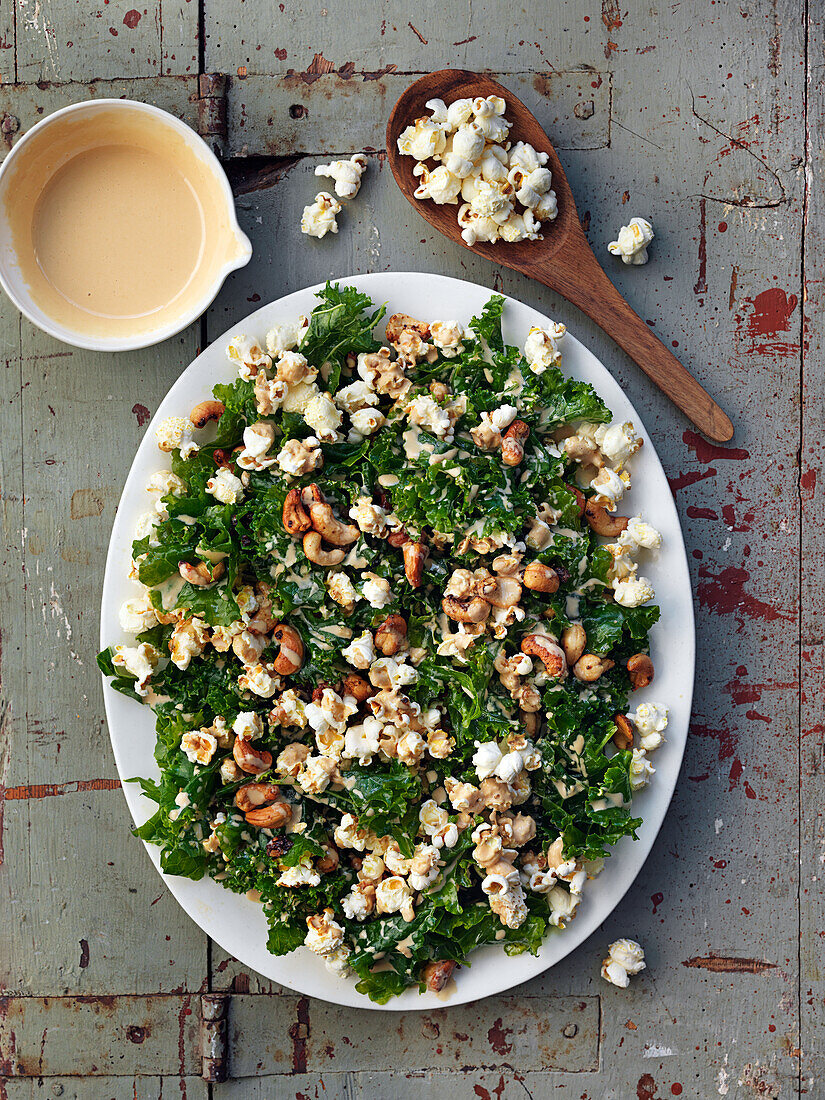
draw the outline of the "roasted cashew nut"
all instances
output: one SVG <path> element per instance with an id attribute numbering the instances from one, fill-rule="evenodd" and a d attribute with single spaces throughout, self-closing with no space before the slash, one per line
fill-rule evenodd
<path id="1" fill-rule="evenodd" d="M 563 649 L 551 638 L 545 635 L 537 634 L 526 635 L 520 646 L 522 652 L 530 656 L 540 658 L 549 676 L 560 679 L 567 675 L 567 661 Z"/>
<path id="2" fill-rule="evenodd" d="M 334 871 L 338 868 L 340 861 L 338 850 L 329 845 L 324 845 L 324 856 L 317 859 L 315 864 L 316 870 L 323 874 L 327 874 Z"/>
<path id="3" fill-rule="evenodd" d="M 236 791 L 234 805 L 244 813 L 279 800 L 281 793 L 280 789 L 277 785 L 265 783 L 251 782 L 245 784 Z"/>
<path id="4" fill-rule="evenodd" d="M 265 750 L 256 749 L 246 740 L 236 737 L 233 747 L 233 757 L 239 768 L 247 774 L 260 774 L 268 770 L 272 764 L 272 754 Z"/>
<path id="5" fill-rule="evenodd" d="M 354 673 L 345 676 L 340 685 L 339 693 L 342 698 L 349 696 L 353 698 L 359 705 L 375 694 L 375 690 L 367 680 Z"/>
<path id="6" fill-rule="evenodd" d="M 407 643 L 407 623 L 400 614 L 391 614 L 377 626 L 374 638 L 375 646 L 384 656 L 395 656 Z"/>
<path id="7" fill-rule="evenodd" d="M 335 546 L 347 546 L 357 541 L 360 536 L 360 529 L 355 525 L 344 524 L 335 517 L 331 505 L 324 503 L 313 503 L 310 508 L 310 517 L 313 529 L 319 533 L 325 541 Z"/>
<path id="8" fill-rule="evenodd" d="M 258 828 L 281 828 L 285 826 L 291 821 L 293 813 L 291 806 L 283 801 L 277 801 L 271 805 L 253 809 L 244 815 L 247 823 Z"/>
<path id="9" fill-rule="evenodd" d="M 449 618 L 456 622 L 478 624 L 486 621 L 490 614 L 491 606 L 488 601 L 480 597 L 476 597 L 463 601 L 453 596 L 445 596 L 442 601 L 442 608 Z"/>
<path id="10" fill-rule="evenodd" d="M 186 562 L 180 562 L 178 570 L 180 576 L 190 584 L 196 587 L 207 587 L 221 578 L 225 572 L 225 566 L 222 561 L 211 565 L 206 562 L 201 562 L 196 566 Z"/>
<path id="11" fill-rule="evenodd" d="M 293 488 L 287 493 L 282 510 L 282 520 L 285 530 L 291 535 L 297 535 L 310 530 L 312 526 L 310 516 L 303 504 L 301 492 L 298 488 Z"/>
<path id="12" fill-rule="evenodd" d="M 559 589 L 560 581 L 558 573 L 551 566 L 535 561 L 528 564 L 524 570 L 523 581 L 524 586 L 531 590 L 549 594 L 555 593 Z"/>
<path id="13" fill-rule="evenodd" d="M 585 651 L 587 641 L 586 630 L 579 624 L 573 624 L 564 629 L 561 636 L 561 643 L 569 666 L 574 666 Z"/>
<path id="14" fill-rule="evenodd" d="M 409 541 L 403 544 L 402 550 L 406 577 L 412 587 L 417 588 L 422 584 L 423 570 L 428 552 L 425 543 Z"/>
<path id="15" fill-rule="evenodd" d="M 614 715 L 613 720 L 617 728 L 616 734 L 613 737 L 613 742 L 617 749 L 624 751 L 632 748 L 634 741 L 634 734 L 632 726 L 625 715 L 621 713 Z"/>
<path id="16" fill-rule="evenodd" d="M 585 505 L 584 516 L 591 529 L 598 535 L 612 538 L 617 537 L 628 527 L 628 517 L 612 516 L 605 507 L 588 500 Z"/>
<path id="17" fill-rule="evenodd" d="M 613 668 L 615 663 L 611 659 L 592 654 L 585 653 L 575 664 L 573 668 L 573 674 L 580 682 L 591 683 L 596 681 L 606 672 Z"/>
<path id="18" fill-rule="evenodd" d="M 505 465 L 516 466 L 520 464 L 524 456 L 524 445 L 530 433 L 530 427 L 522 420 L 514 420 L 503 436 L 501 445 L 502 459 Z"/>
<path id="19" fill-rule="evenodd" d="M 281 675 L 287 676 L 292 675 L 299 670 L 303 661 L 304 649 L 301 637 L 297 630 L 286 624 L 283 623 L 276 625 L 272 633 L 272 639 L 280 644 L 280 648 L 273 662 L 274 669 Z"/>
<path id="20" fill-rule="evenodd" d="M 645 654 L 635 654 L 628 659 L 627 664 L 627 669 L 630 676 L 631 686 L 634 691 L 648 686 L 652 681 L 654 677 L 654 666 L 649 656 Z"/>
<path id="21" fill-rule="evenodd" d="M 196 405 L 192 410 L 189 418 L 195 428 L 202 429 L 212 420 L 218 421 L 225 411 L 225 407 L 223 403 L 217 400 L 206 400 Z"/>
<path id="22" fill-rule="evenodd" d="M 331 567 L 339 565 L 345 560 L 346 553 L 343 549 L 337 548 L 329 550 L 324 550 L 322 544 L 322 537 L 320 533 L 314 530 L 309 530 L 303 537 L 303 551 L 308 560 L 317 565 L 325 567 Z"/>
<path id="23" fill-rule="evenodd" d="M 579 509 L 580 515 L 584 515 L 587 502 L 586 498 L 579 488 L 573 485 L 565 483 L 565 488 L 575 496 L 577 505 Z"/>
<path id="24" fill-rule="evenodd" d="M 425 965 L 422 972 L 422 978 L 428 990 L 435 992 L 440 992 L 445 988 L 452 976 L 457 964 L 451 960 L 434 960 Z"/>

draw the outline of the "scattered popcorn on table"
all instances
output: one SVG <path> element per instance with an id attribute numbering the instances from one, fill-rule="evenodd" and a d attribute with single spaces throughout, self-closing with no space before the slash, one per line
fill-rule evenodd
<path id="1" fill-rule="evenodd" d="M 356 154 L 347 160 L 337 160 L 325 165 L 320 165 L 315 168 L 315 175 L 333 179 L 335 193 L 341 198 L 354 198 L 360 189 L 362 177 L 367 167 L 367 158 L 362 154 Z"/>
<path id="2" fill-rule="evenodd" d="M 652 224 L 644 218 L 633 217 L 627 226 L 622 226 L 619 232 L 617 240 L 608 244 L 608 250 L 612 255 L 621 257 L 623 263 L 638 266 L 647 263 L 648 257 L 647 247 L 654 238 L 654 234 Z"/>
<path id="3" fill-rule="evenodd" d="M 462 200 L 457 217 L 465 243 L 471 247 L 478 242 L 495 243 L 499 238 L 509 242 L 542 239 L 541 224 L 557 218 L 557 196 L 551 187 L 553 174 L 545 166 L 549 155 L 521 141 L 510 148 L 509 135 L 511 124 L 504 116 L 507 104 L 500 96 L 456 100 L 449 106 L 438 98 L 425 104 L 432 117 L 422 116 L 402 132 L 397 141 L 399 154 L 415 158 L 413 174 L 420 182 L 414 193 L 419 200 L 429 199 L 439 205 L 459 203 L 459 195 Z M 425 162 L 442 162 L 433 168 Z"/>
<path id="4" fill-rule="evenodd" d="M 338 234 L 337 214 L 342 210 L 342 204 L 327 192 L 321 192 L 316 195 L 315 202 L 304 207 L 301 222 L 301 230 L 304 234 L 321 239 L 329 232 Z"/>
<path id="5" fill-rule="evenodd" d="M 644 960 L 644 951 L 640 944 L 633 940 L 622 938 L 609 945 L 607 958 L 603 962 L 600 975 L 607 981 L 620 988 L 628 988 L 630 976 L 637 974 L 647 966 Z"/>

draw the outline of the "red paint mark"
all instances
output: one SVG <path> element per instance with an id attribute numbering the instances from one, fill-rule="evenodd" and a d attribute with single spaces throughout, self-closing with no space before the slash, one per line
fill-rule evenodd
<path id="1" fill-rule="evenodd" d="M 411 22 L 408 22 L 408 25 L 413 32 L 423 44 L 428 45 L 428 40 L 423 37 L 423 36 Z"/>
<path id="2" fill-rule="evenodd" d="M 150 412 L 144 405 L 137 403 L 132 408 L 132 412 L 136 417 L 139 428 L 140 427 L 144 426 L 150 418 Z"/>
<path id="3" fill-rule="evenodd" d="M 747 319 L 747 331 L 751 336 L 770 335 L 790 331 L 790 318 L 798 303 L 797 295 L 788 295 L 780 288 L 772 288 L 759 294 L 752 300 L 753 310 Z"/>
<path id="4" fill-rule="evenodd" d="M 810 469 L 801 474 L 800 479 L 800 484 L 803 494 L 803 499 L 807 501 L 812 499 L 815 491 L 817 480 L 817 471 L 814 469 Z"/>
<path id="5" fill-rule="evenodd" d="M 706 231 L 706 201 L 704 197 L 699 201 L 700 221 L 700 233 L 698 253 L 699 268 L 697 281 L 694 286 L 694 293 L 698 295 L 703 294 L 707 292 L 707 254 Z"/>
<path id="6" fill-rule="evenodd" d="M 689 518 L 718 520 L 718 514 L 713 510 L 705 508 L 700 508 L 693 506 L 688 506 L 686 513 Z"/>
<path id="7" fill-rule="evenodd" d="M 656 1100 L 657 1086 L 653 1078 L 650 1074 L 644 1074 L 638 1081 L 636 1092 L 637 1100 Z"/>
<path id="8" fill-rule="evenodd" d="M 615 30 L 622 26 L 621 13 L 618 0 L 602 0 L 601 9 L 601 18 L 608 32 Z"/>
<path id="9" fill-rule="evenodd" d="M 733 757 L 735 751 L 738 744 L 738 738 L 736 733 L 724 727 L 716 729 L 700 724 L 691 723 L 689 730 L 691 736 L 703 739 L 709 739 L 718 741 L 718 760 L 721 761 Z"/>
<path id="10" fill-rule="evenodd" d="M 704 472 L 694 471 L 681 474 L 674 478 L 668 478 L 669 485 L 673 494 L 700 481 L 705 480 L 716 475 L 717 471 L 715 468 L 710 468 Z"/>
<path id="11" fill-rule="evenodd" d="M 672 1095 L 677 1096 L 681 1095 L 683 1090 L 681 1083 L 674 1083 L 671 1087 L 671 1091 Z"/>
<path id="12" fill-rule="evenodd" d="M 305 996 L 298 1000 L 296 1011 L 296 1022 L 289 1028 L 289 1034 L 292 1041 L 292 1070 L 293 1074 L 305 1073 L 307 1068 L 307 1040 L 310 1034 L 309 1001 Z"/>
<path id="13" fill-rule="evenodd" d="M 663 893 L 658 892 L 651 895 L 650 899 L 653 904 L 653 912 L 654 916 L 658 911 L 658 907 L 663 903 Z"/>
<path id="14" fill-rule="evenodd" d="M 109 31 L 109 32 L 112 36 L 117 37 L 118 35 L 118 31 L 110 26 Z"/>
<path id="15" fill-rule="evenodd" d="M 687 968 L 698 968 L 719 973 L 743 973 L 760 974 L 770 969 L 776 968 L 776 964 L 754 958 L 742 957 L 730 957 L 710 955 L 708 956 L 696 956 L 682 962 L 683 966 Z"/>
<path id="16" fill-rule="evenodd" d="M 287 52 L 285 48 L 278 48 L 274 50 L 274 56 L 281 61 L 286 60 L 287 56 Z"/>
<path id="17" fill-rule="evenodd" d="M 599 74 L 596 81 L 591 81 L 591 88 L 597 89 L 601 87 L 603 82 L 601 75 Z"/>
<path id="18" fill-rule="evenodd" d="M 700 462 L 707 463 L 711 461 L 724 459 L 733 460 L 743 460 L 750 457 L 749 451 L 739 448 L 727 448 L 709 442 L 695 432 L 689 429 L 684 431 L 682 437 L 684 441 Z"/>
<path id="19" fill-rule="evenodd" d="M 757 796 L 747 780 L 746 780 L 743 785 L 746 795 L 749 799 L 756 800 Z"/>
<path id="20" fill-rule="evenodd" d="M 740 705 L 762 701 L 762 692 L 781 691 L 796 691 L 799 686 L 797 682 L 773 682 L 757 684 L 742 684 L 735 678 L 721 689 L 730 695 L 733 705 Z M 740 665 L 736 671 L 738 676 L 743 676 L 747 674 L 747 669 Z"/>
<path id="21" fill-rule="evenodd" d="M 771 724 L 772 720 L 770 717 L 763 715 L 752 709 L 746 710 L 746 717 L 752 721 L 761 721 L 767 724 Z"/>
<path id="22" fill-rule="evenodd" d="M 128 11 L 127 10 L 122 23 L 130 29 L 135 29 L 140 21 L 142 17 L 141 13 L 135 9 L 132 9 Z"/>
<path id="23" fill-rule="evenodd" d="M 95 790 L 110 790 L 120 788 L 120 780 L 108 779 L 97 779 L 86 781 L 77 781 L 60 784 L 40 784 L 21 786 L 7 789 L 3 793 L 3 799 L 8 800 L 35 799 L 63 795 L 67 793 L 81 792 Z"/>
<path id="24" fill-rule="evenodd" d="M 247 301 L 251 303 L 256 303 L 261 300 L 261 296 L 257 293 L 253 293 L 249 298 L 248 296 Z"/>
<path id="25" fill-rule="evenodd" d="M 507 1036 L 512 1033 L 512 1029 L 502 1027 L 503 1020 L 499 1017 L 488 1031 L 488 1040 L 493 1051 L 500 1055 L 504 1055 L 509 1054 L 512 1050 L 512 1044 L 507 1042 Z"/>
<path id="26" fill-rule="evenodd" d="M 88 967 L 90 958 L 89 951 L 89 945 L 87 939 L 81 939 L 79 942 L 81 950 L 80 960 L 79 965 L 82 970 Z"/>
<path id="27" fill-rule="evenodd" d="M 743 765 L 739 757 L 736 757 L 732 763 L 729 775 L 729 792 L 736 788 L 743 772 Z"/>
<path id="28" fill-rule="evenodd" d="M 147 1032 L 146 1028 L 136 1025 L 129 1025 L 126 1030 L 126 1034 L 129 1041 L 135 1044 L 142 1044 L 146 1038 Z"/>
<path id="29" fill-rule="evenodd" d="M 723 859 L 721 860 L 714 861 L 713 865 L 717 869 L 725 869 L 727 866 L 727 861 Z"/>
<path id="30" fill-rule="evenodd" d="M 453 43 L 454 46 L 458 46 L 463 44 L 467 44 L 476 40 L 478 36 L 474 35 L 462 40 Z M 395 68 L 395 66 L 392 67 Z"/>
<path id="31" fill-rule="evenodd" d="M 482 1100 L 491 1100 L 491 1094 L 487 1089 L 477 1083 L 474 1087 L 474 1091 L 476 1095 Z"/>
<path id="32" fill-rule="evenodd" d="M 730 530 L 738 532 L 750 532 L 752 529 L 751 525 L 755 518 L 755 513 L 751 512 L 746 512 L 742 518 L 741 524 L 737 524 L 734 507 L 733 505 L 725 505 L 722 509 L 722 513 L 725 523 Z"/>
<path id="33" fill-rule="evenodd" d="M 728 227 L 726 222 L 723 221 L 718 224 L 718 232 L 722 233 L 726 232 Z"/>
<path id="34" fill-rule="evenodd" d="M 745 591 L 745 586 L 751 575 L 747 570 L 729 567 L 715 575 L 707 568 L 699 568 L 699 575 L 704 581 L 697 586 L 697 597 L 700 605 L 717 614 L 734 614 L 738 612 L 749 618 L 754 618 L 769 622 L 778 620 L 793 621 L 794 617 L 793 613 L 780 610 L 762 600 L 758 599 Z"/>

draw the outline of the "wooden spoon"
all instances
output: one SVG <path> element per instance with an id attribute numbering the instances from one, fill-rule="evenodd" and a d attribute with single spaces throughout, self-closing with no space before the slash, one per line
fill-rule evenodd
<path id="1" fill-rule="evenodd" d="M 413 158 L 399 154 L 396 141 L 403 129 L 417 118 L 430 115 L 424 104 L 436 97 L 449 104 L 457 99 L 493 95 L 501 96 L 507 103 L 506 117 L 512 122 L 511 139 L 525 141 L 547 154 L 558 202 L 558 217 L 544 224 L 543 241 L 476 243 L 469 251 L 529 276 L 559 293 L 590 317 L 629 354 L 654 383 L 710 438 L 724 443 L 734 436 L 731 420 L 624 299 L 602 269 L 584 235 L 567 178 L 553 146 L 533 114 L 512 92 L 488 77 L 471 71 L 446 69 L 422 77 L 405 90 L 393 108 L 387 126 L 387 150 L 390 167 L 398 185 L 417 211 L 443 234 L 465 247 L 455 205 L 440 205 L 413 197 L 419 180 L 412 175 Z"/>

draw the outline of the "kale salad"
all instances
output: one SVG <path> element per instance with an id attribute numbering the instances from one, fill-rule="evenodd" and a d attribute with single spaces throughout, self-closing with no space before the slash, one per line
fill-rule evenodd
<path id="1" fill-rule="evenodd" d="M 503 342 L 501 296 L 465 323 L 389 316 L 353 287 L 327 284 L 311 315 L 229 342 L 230 376 L 188 414 L 165 419 L 156 429 L 159 448 L 168 458 L 147 485 L 150 508 L 139 520 L 132 551 L 135 594 L 120 609 L 120 626 L 133 640 L 102 651 L 98 663 L 114 688 L 155 711 L 158 778 L 136 780 L 158 810 L 135 834 L 158 847 L 164 873 L 198 879 L 205 875 L 262 903 L 275 956 L 308 948 L 378 1004 L 411 987 L 440 991 L 456 979 L 478 946 L 492 943 L 509 955 L 536 951 L 575 917 L 588 880 L 598 874 L 613 845 L 641 824 L 630 803 L 653 774 L 649 755 L 662 743 L 668 708 L 647 698 L 654 673 L 647 637 L 660 614 L 642 562 L 661 547 L 661 535 L 638 515 L 617 514 L 641 440 L 631 422 L 616 422 L 591 385 L 566 377 L 560 368 L 564 326 L 533 327 L 521 349 Z"/>

